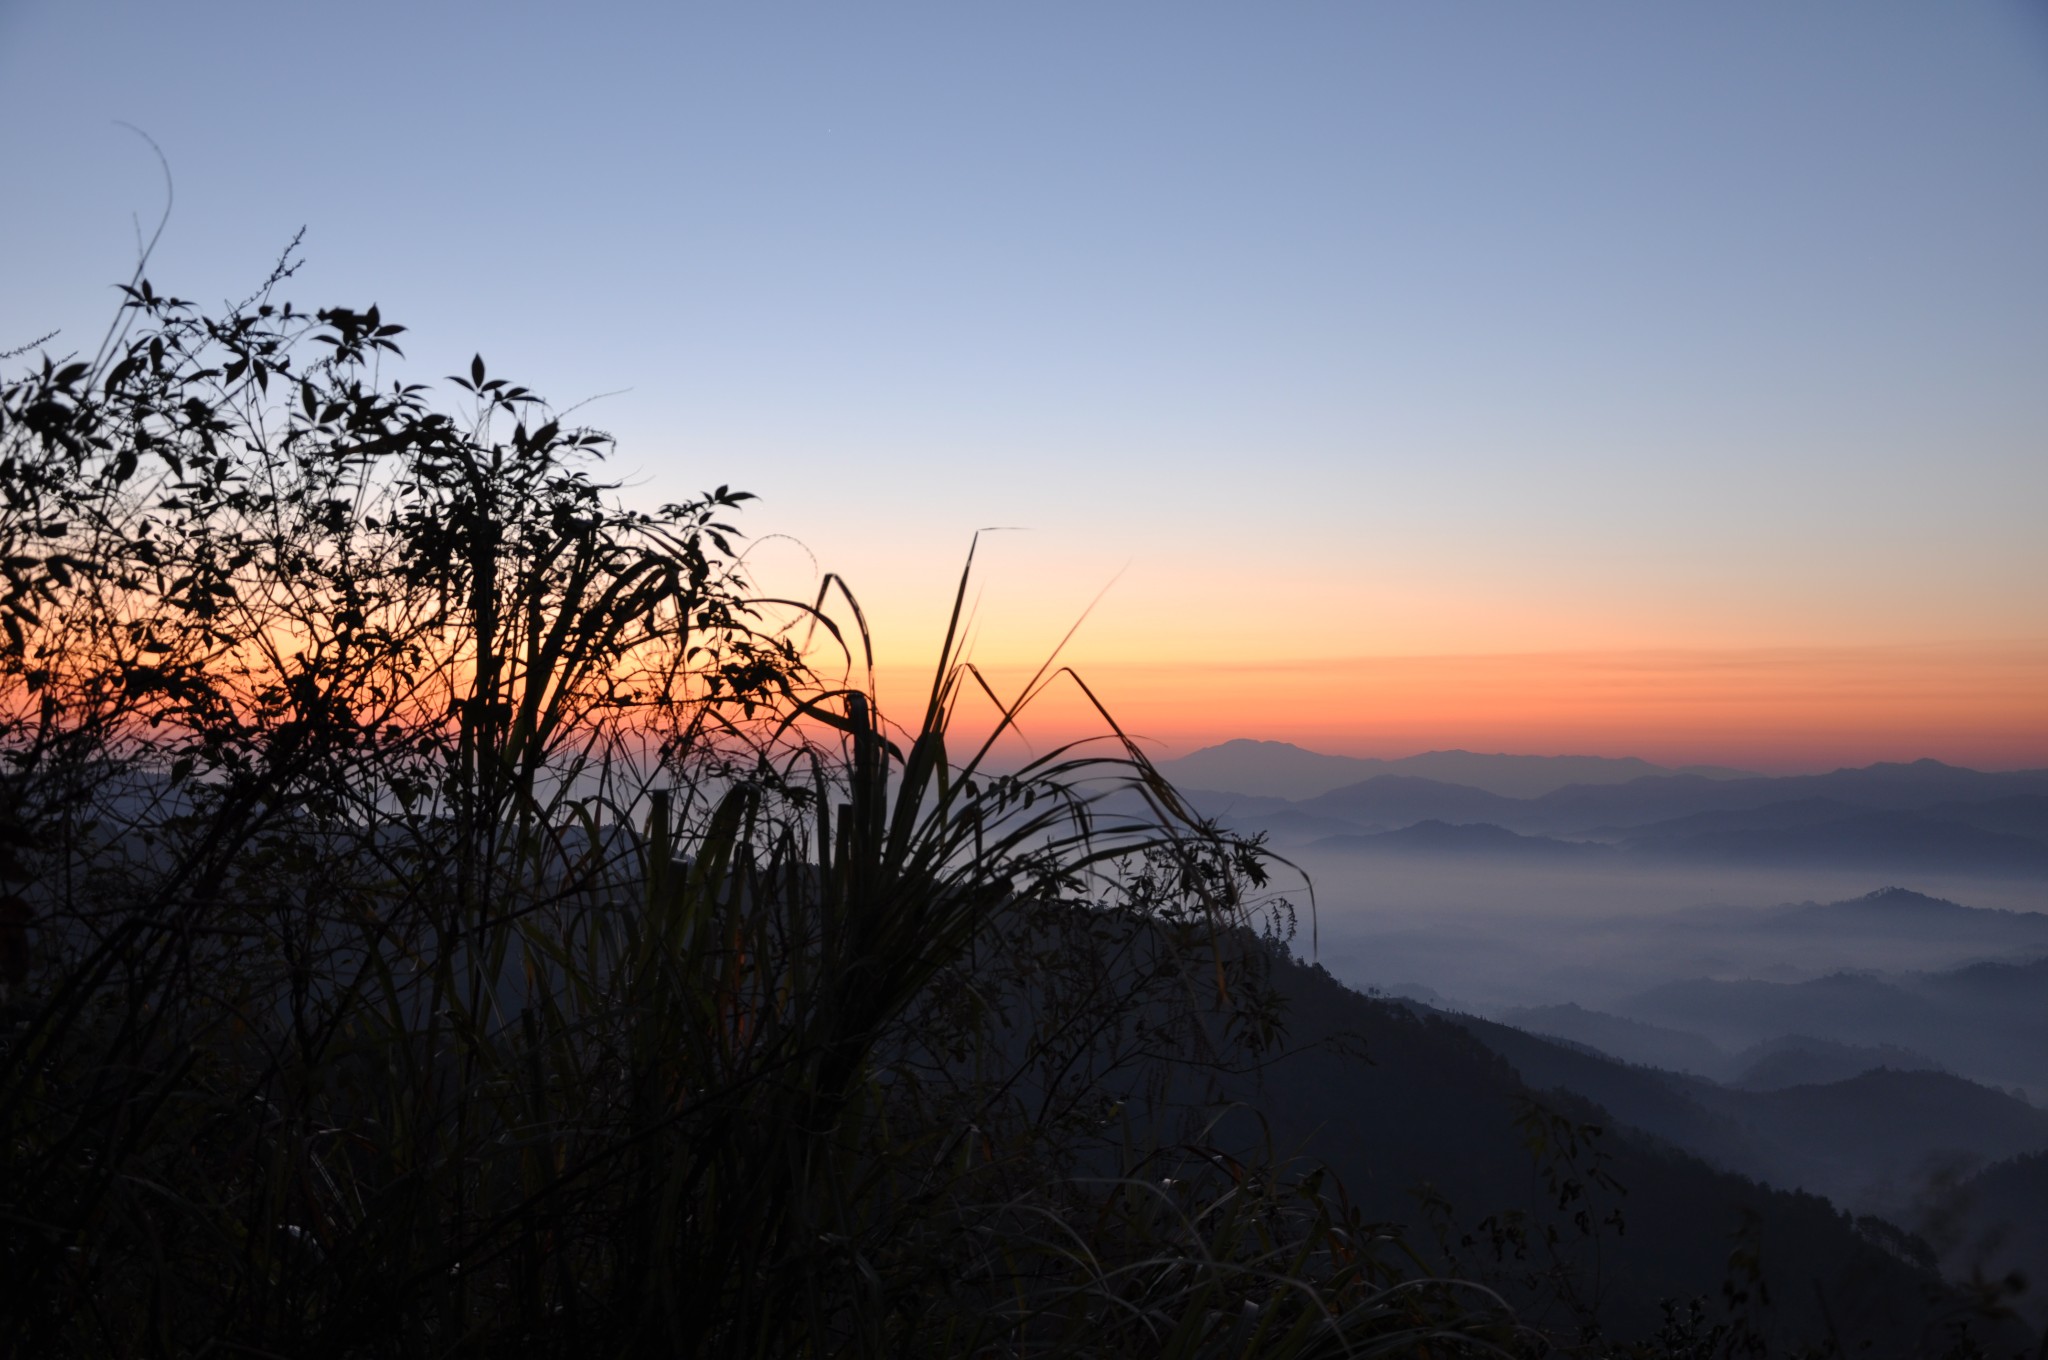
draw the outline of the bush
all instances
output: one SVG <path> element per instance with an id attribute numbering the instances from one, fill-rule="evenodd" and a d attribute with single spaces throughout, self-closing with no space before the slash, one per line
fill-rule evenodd
<path id="1" fill-rule="evenodd" d="M 402 331 L 373 308 L 305 312 L 275 300 L 285 263 L 252 299 L 216 318 L 137 280 L 99 358 L 41 364 L 0 388 L 0 843 L 7 1029 L 0 1061 L 7 1353 L 540 1354 L 1233 1354 L 1387 1347 L 1479 1325 L 1484 1310 L 1391 1272 L 1329 1196 L 1203 1147 L 1204 1072 L 1252 1062 L 1279 1030 L 1266 970 L 1289 925 L 1258 850 L 1196 821 L 1105 716 L 1108 756 L 1066 746 L 1010 774 L 947 742 L 962 703 L 994 699 L 951 637 L 915 727 L 890 725 L 868 680 L 865 626 L 843 586 L 801 606 L 759 598 L 740 570 L 731 489 L 643 512 L 597 477 L 608 443 L 474 361 L 447 411 L 420 385 L 388 379 Z M 1007 729 L 1047 676 L 996 718 Z"/>

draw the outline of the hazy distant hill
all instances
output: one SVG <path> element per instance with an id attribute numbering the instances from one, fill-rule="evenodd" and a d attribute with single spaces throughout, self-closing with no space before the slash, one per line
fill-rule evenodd
<path id="1" fill-rule="evenodd" d="M 1782 824 L 1671 832 L 1663 822 L 1630 835 L 1623 843 L 1631 852 L 1706 862 L 1769 865 L 1849 864 L 1883 872 L 1944 870 L 1983 874 L 2048 874 L 2048 843 L 1912 811 L 1882 811 Z M 1760 813 L 1722 814 L 1681 819 L 1686 822 L 1758 817 Z"/>
<path id="2" fill-rule="evenodd" d="M 1708 813 L 1754 811 L 1780 805 L 1819 801 L 1840 804 L 1845 817 L 1868 812 L 1926 811 L 1948 804 L 1975 804 L 2048 795 L 2048 771 L 1980 772 L 1925 759 L 1909 763 L 1886 763 L 1816 775 L 1712 780 L 1688 776 L 1653 776 L 1618 785 L 1579 785 L 1557 790 L 1533 800 L 1517 829 L 1577 832 L 1597 829 L 1649 828 L 1651 824 Z M 1816 808 L 1777 813 L 1798 819 L 1780 825 L 1803 824 Z M 2028 804 L 2014 804 L 2009 814 L 2023 826 Z M 1942 819 L 1963 820 L 1946 811 Z"/>
<path id="3" fill-rule="evenodd" d="M 1622 1015 L 1651 1023 L 1700 1032 L 1729 1047 L 1746 1046 L 1790 1034 L 1804 1034 L 1846 1042 L 1887 1042 L 1910 1046 L 1907 1035 L 1925 1038 L 1930 1031 L 1940 1031 L 1947 1040 L 1948 1018 L 1931 1002 L 1878 977 L 1839 973 L 1799 983 L 1697 979 L 1666 984 L 1616 1002 L 1613 1009 Z"/>
<path id="4" fill-rule="evenodd" d="M 1835 1083 L 1797 1085 L 1768 1092 L 1717 1092 L 1714 1103 L 1738 1119 L 1764 1142 L 1766 1153 L 1781 1168 L 1780 1181 L 1827 1193 L 1841 1203 L 1892 1216 L 1904 1208 L 1930 1173 L 1941 1166 L 1978 1165 L 2048 1148 L 2048 1114 L 2006 1092 L 1947 1073 L 1878 1068 Z"/>
<path id="5" fill-rule="evenodd" d="M 2048 877 L 2048 771 L 1978 772 L 1930 760 L 1881 764 L 1811 776 L 1761 777 L 1730 772 L 1629 775 L 1647 762 L 1584 757 L 1502 757 L 1443 751 L 1400 761 L 1359 761 L 1307 752 L 1281 743 L 1232 742 L 1170 764 L 1200 808 L 1242 830 L 1267 832 L 1278 845 L 1304 845 L 1324 838 L 1394 832 L 1423 822 L 1488 823 L 1522 835 L 1616 844 L 1645 859 L 1721 866 L 1853 868 L 1888 874 L 1932 872 L 2024 878 Z M 1280 797 L 1267 789 L 1320 785 L 1368 769 L 1380 771 L 1306 796 Z M 1513 791 L 1590 773 L 1599 777 L 1530 795 Z M 1416 849 L 1455 854 L 1471 847 L 1444 841 Z"/>
<path id="6" fill-rule="evenodd" d="M 1701 1035 L 1632 1020 L 1567 1003 L 1515 1009 L 1500 1016 L 1502 1023 L 1533 1034 L 1559 1038 L 1587 1046 L 1626 1062 L 1715 1078 L 1725 1076 L 1731 1065 L 1730 1055 Z"/>
<path id="7" fill-rule="evenodd" d="M 1916 991 L 1944 1003 L 1992 1014 L 2016 1007 L 2023 1013 L 2033 1007 L 2032 1017 L 2048 1023 L 2048 957 L 2025 963 L 1987 961 L 1944 972 L 1912 975 L 1906 980 Z"/>
<path id="8" fill-rule="evenodd" d="M 1886 887 L 1857 898 L 1823 904 L 1808 903 L 1775 908 L 1763 914 L 1763 927 L 1774 932 L 1873 935 L 1938 936 L 1951 940 L 1963 938 L 1981 942 L 1987 947 L 2048 947 L 2048 914 L 1972 907 L 1899 887 Z"/>
<path id="9" fill-rule="evenodd" d="M 1974 802 L 2011 797 L 2048 794 L 2048 770 L 1982 772 L 1926 758 L 1910 762 L 1881 762 L 1865 767 L 1840 769 L 1826 774 L 1784 777 L 1778 782 L 1804 796 L 1830 797 L 1876 809 L 1926 808 L 1932 799 Z"/>
<path id="10" fill-rule="evenodd" d="M 1503 825 L 1519 816 L 1526 801 L 1504 797 L 1483 789 L 1408 775 L 1381 775 L 1295 803 L 1297 809 L 1314 816 L 1346 819 L 1369 831 L 1395 829 L 1426 820 L 1464 823 L 1487 822 Z"/>
<path id="11" fill-rule="evenodd" d="M 1942 1071 L 1939 1061 L 1895 1044 L 1859 1045 L 1795 1034 L 1764 1041 L 1732 1054 L 1697 1034 L 1567 1004 L 1512 1009 L 1498 1016 L 1501 1023 L 1531 1034 L 1564 1040 L 1629 1064 L 1707 1078 L 1744 1090 L 1759 1091 L 1839 1082 L 1879 1068 Z"/>
<path id="12" fill-rule="evenodd" d="M 1206 816 L 1236 818 L 1291 811 L 1297 806 L 1292 800 L 1272 796 L 1186 786 L 1176 786 L 1176 792 L 1192 807 Z M 1142 803 L 1132 803 L 1133 810 L 1143 807 Z"/>
<path id="13" fill-rule="evenodd" d="M 1527 858 L 1545 860 L 1584 860 L 1614 853 L 1609 847 L 1588 843 L 1522 835 L 1488 823 L 1455 824 L 1431 819 L 1390 832 L 1331 836 L 1310 843 L 1314 849 L 1355 853 L 1453 854 L 1471 856 Z"/>
<path id="14" fill-rule="evenodd" d="M 1350 820 L 1317 815 L 1291 807 L 1286 810 L 1227 816 L 1228 825 L 1242 833 L 1264 833 L 1274 847 L 1289 847 L 1309 844 L 1332 837 L 1362 835 L 1359 824 Z"/>
<path id="15" fill-rule="evenodd" d="M 1696 980 L 1667 984 L 1614 1003 L 1612 1010 L 1630 1019 L 1696 1032 L 1731 1048 L 1796 1034 L 1852 1045 L 1892 1045 L 1926 1056 L 1955 1071 L 2002 1087 L 2018 1083 L 2036 1091 L 2048 1091 L 2048 958 L 2025 964 L 1983 963 L 1943 972 L 1878 976 L 1842 973 L 1798 983 Z"/>
<path id="16" fill-rule="evenodd" d="M 1957 822 L 1987 830 L 2048 843 L 2048 794 L 2026 794 L 1974 802 L 1947 802 L 1919 810 L 1922 815 L 1934 819 Z"/>
<path id="17" fill-rule="evenodd" d="M 1161 772 L 1177 784 L 1210 789 L 1224 789 L 1301 800 L 1381 775 L 1400 775 L 1459 784 L 1513 798 L 1530 798 L 1573 784 L 1612 784 L 1653 775 L 1683 773 L 1712 778 L 1741 778 L 1747 773 L 1710 766 L 1689 766 L 1677 771 L 1634 758 L 1484 754 L 1459 750 L 1437 751 L 1391 760 L 1325 755 L 1283 742 L 1237 739 L 1158 763 Z"/>
<path id="18" fill-rule="evenodd" d="M 1697 906 L 1654 919 L 1632 919 L 1615 924 L 1608 932 L 1610 943 L 1624 937 L 1633 942 L 1639 956 L 1715 958 L 1709 970 L 1720 977 L 1744 976 L 1789 981 L 1847 968 L 1904 970 L 1954 967 L 1983 960 L 2022 959 L 2048 954 L 2048 914 L 1971 907 L 1899 887 L 1887 887 L 1853 899 L 1824 903 L 1809 902 L 1765 907 Z"/>
<path id="19" fill-rule="evenodd" d="M 1857 1045 L 1799 1035 L 1790 1035 L 1753 1046 L 1734 1056 L 1731 1065 L 1736 1071 L 1727 1084 L 1745 1090 L 1766 1091 L 1804 1085 L 1820 1085 L 1843 1081 L 1880 1068 L 1908 1071 L 1941 1071 L 1941 1064 L 1929 1057 L 1895 1045 Z"/>
<path id="20" fill-rule="evenodd" d="M 1617 840 L 1663 838 L 1678 840 L 1694 836 L 1722 833 L 1796 829 L 1833 823 L 1864 814 L 1865 808 L 1836 799 L 1815 797 L 1715 809 L 1668 818 L 1643 825 L 1587 827 L 1587 833 Z"/>

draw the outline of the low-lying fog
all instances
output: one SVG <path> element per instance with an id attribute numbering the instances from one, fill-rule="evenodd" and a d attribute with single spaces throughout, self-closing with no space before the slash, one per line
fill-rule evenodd
<path id="1" fill-rule="evenodd" d="M 1986 960 L 2022 961 L 2048 954 L 2048 938 L 2027 948 L 2028 932 L 1958 931 L 1949 925 L 1885 922 L 1877 929 L 1789 929 L 1765 910 L 1786 904 L 1840 902 L 1894 886 L 1972 907 L 2015 912 L 2048 912 L 2048 885 L 2040 881 L 1923 874 L 1907 880 L 1848 869 L 1761 869 L 1607 864 L 1559 866 L 1439 856 L 1356 855 L 1299 848 L 1286 852 L 1313 883 L 1313 919 L 1303 891 L 1296 951 L 1354 987 L 1442 999 L 1440 1004 L 1489 1015 L 1511 1008 L 1570 1002 L 1596 1010 L 1663 983 L 1698 978 L 1800 981 L 1844 970 L 1937 971 Z"/>
<path id="2" fill-rule="evenodd" d="M 1309 876 L 1294 951 L 1350 985 L 1446 1010 L 1538 1095 L 1562 1091 L 1590 1102 L 1613 1120 L 1759 1182 L 1809 1191 L 1898 1226 L 1915 1256 L 1959 1277 L 2048 1279 L 2048 1072 L 2048 771 L 1984 773 L 1922 760 L 1794 777 L 1639 776 L 1583 759 L 1564 763 L 1613 778 L 1543 790 L 1501 787 L 1506 777 L 1556 771 L 1557 760 L 1432 752 L 1320 794 L 1251 782 L 1311 755 L 1242 742 L 1207 753 L 1211 790 L 1189 800 L 1243 834 L 1259 834 Z M 2020 1306 L 2048 1326 L 2048 1291 L 2035 1291 Z"/>

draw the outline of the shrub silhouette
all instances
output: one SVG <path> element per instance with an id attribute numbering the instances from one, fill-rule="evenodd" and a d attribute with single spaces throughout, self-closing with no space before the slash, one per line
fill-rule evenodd
<path id="1" fill-rule="evenodd" d="M 0 871 L 7 1027 L 0 1064 L 6 1352 L 26 1355 L 242 1352 L 301 1355 L 590 1354 L 1374 1354 L 1434 1339 L 1443 1354 L 1505 1326 L 1484 1295 L 1404 1274 L 1331 1194 L 1204 1146 L 1204 1074 L 1253 1063 L 1279 1032 L 1268 969 L 1291 918 L 1265 891 L 1265 857 L 1196 820 L 1105 715 L 1105 747 L 1061 747 L 1012 772 L 948 743 L 963 703 L 991 703 L 999 736 L 1058 671 L 1002 703 L 948 637 L 915 726 L 885 720 L 857 604 L 833 579 L 814 602 L 761 598 L 734 548 L 735 490 L 642 511 L 598 477 L 609 442 L 473 361 L 447 410 L 426 386 L 392 379 L 403 331 L 373 308 L 303 311 L 277 299 L 289 260 L 247 301 L 213 317 L 136 279 L 99 356 L 33 366 L 0 389 Z"/>

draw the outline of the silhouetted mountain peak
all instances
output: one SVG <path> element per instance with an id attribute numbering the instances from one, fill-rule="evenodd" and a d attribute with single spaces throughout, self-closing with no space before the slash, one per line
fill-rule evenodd
<path id="1" fill-rule="evenodd" d="M 2048 940 L 2048 915 L 1995 908 L 1973 907 L 1898 886 L 1888 886 L 1856 898 L 1824 904 L 1810 903 L 1780 911 L 1777 922 L 1788 928 L 1864 929 L 1888 933 L 1911 933 L 1917 930 L 1965 931 L 2018 944 L 2037 939 Z"/>
<path id="2" fill-rule="evenodd" d="M 1772 1090 L 1804 1085 L 1820 1085 L 1843 1081 L 1877 1069 L 1944 1071 L 1942 1063 L 1898 1044 L 1859 1045 L 1795 1034 L 1757 1044 L 1736 1056 L 1734 1086 L 1751 1090 Z"/>

